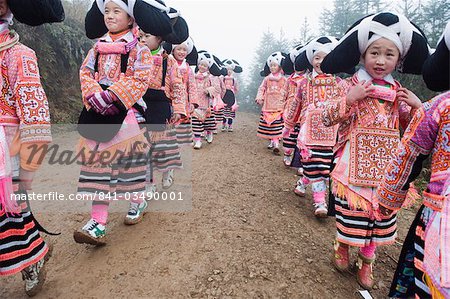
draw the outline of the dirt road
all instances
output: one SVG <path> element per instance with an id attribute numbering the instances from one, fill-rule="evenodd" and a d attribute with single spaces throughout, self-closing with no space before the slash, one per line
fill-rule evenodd
<path id="1" fill-rule="evenodd" d="M 331 263 L 332 242 L 335 232 L 334 217 L 319 221 L 313 217 L 311 195 L 301 199 L 292 192 L 296 179 L 294 172 L 285 168 L 280 157 L 273 156 L 266 148 L 266 142 L 256 137 L 258 115 L 239 112 L 234 133 L 219 133 L 212 144 L 192 153 L 192 209 L 185 212 L 149 212 L 138 226 L 128 227 L 122 224 L 126 206 L 121 213 L 113 213 L 109 219 L 108 246 L 98 248 L 75 244 L 72 238 L 73 230 L 81 227 L 87 219 L 88 213 L 70 213 L 62 212 L 42 213 L 41 207 L 35 209 L 38 217 L 49 229 L 62 232 L 62 236 L 50 238 L 55 242 L 54 254 L 48 264 L 48 278 L 44 289 L 37 298 L 254 298 L 360 298 L 355 277 L 351 274 L 341 274 L 334 270 Z M 378 250 L 379 257 L 375 266 L 376 289 L 371 292 L 373 298 L 385 298 L 401 246 L 399 244 Z M 22 298 L 24 294 L 20 275 L 0 279 L 0 298 Z M 41 172 L 36 184 L 51 186 L 63 185 L 69 190 L 77 189 L 74 181 L 68 183 L 64 175 L 49 178 L 46 173 Z M 413 211 L 405 211 L 400 220 L 400 242 L 402 242 L 413 216 Z M 191 178 L 185 177 L 187 183 Z"/>

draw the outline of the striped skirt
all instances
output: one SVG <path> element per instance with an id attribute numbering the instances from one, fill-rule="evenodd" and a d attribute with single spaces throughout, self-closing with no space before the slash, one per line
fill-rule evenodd
<path id="1" fill-rule="evenodd" d="M 8 215 L 0 213 L 0 276 L 12 275 L 17 273 L 29 266 L 36 263 L 46 255 L 48 248 L 44 241 L 41 237 L 30 212 L 29 211 L 19 215 Z"/>
<path id="2" fill-rule="evenodd" d="M 192 126 L 191 120 L 190 119 L 185 122 L 183 122 L 176 126 L 176 136 L 178 144 L 182 145 L 187 144 L 191 144 L 193 139 L 193 135 Z"/>
<path id="3" fill-rule="evenodd" d="M 265 139 L 278 139 L 282 137 L 282 131 L 284 124 L 283 119 L 284 118 L 280 117 L 269 125 L 265 120 L 264 120 L 262 112 L 261 114 L 257 133 L 258 138 L 259 137 Z"/>
<path id="4" fill-rule="evenodd" d="M 220 124 L 221 123 L 224 121 L 224 109 L 226 108 L 223 108 L 218 111 L 215 111 L 215 119 L 216 123 Z"/>
<path id="5" fill-rule="evenodd" d="M 379 221 L 371 218 L 369 211 L 357 210 L 351 210 L 347 201 L 336 196 L 335 199 L 336 216 L 337 237 L 337 241 L 352 246 L 362 247 L 370 245 L 376 245 L 374 246 L 393 244 L 397 235 L 397 216 L 395 215 L 390 216 Z"/>
<path id="6" fill-rule="evenodd" d="M 173 169 L 178 169 L 182 168 L 182 164 L 179 144 L 177 141 L 176 130 L 172 128 L 172 129 L 166 131 L 166 136 L 156 142 L 152 142 L 151 149 L 151 161 L 153 169 L 163 172 Z"/>
<path id="7" fill-rule="evenodd" d="M 401 254 L 398 262 L 397 267 L 390 289 L 389 297 L 400 298 L 408 298 L 412 297 L 419 298 L 431 298 L 431 293 L 429 288 L 425 282 L 424 275 L 425 272 L 423 267 L 424 255 L 424 244 L 425 246 L 424 234 L 426 227 L 426 222 L 424 215 L 432 211 L 427 208 L 423 205 L 419 210 L 411 226 L 404 242 Z"/>
<path id="8" fill-rule="evenodd" d="M 192 118 L 192 128 L 194 135 L 194 137 L 199 138 L 201 138 L 202 133 L 205 131 L 213 131 L 216 129 L 216 125 L 215 118 L 212 116 L 206 118 L 204 122 L 203 122 L 196 117 L 194 115 Z"/>
<path id="9" fill-rule="evenodd" d="M 325 147 L 320 148 L 310 148 L 311 156 L 308 160 L 301 158 L 301 163 L 303 167 L 304 172 L 304 176 L 311 181 L 317 181 L 321 180 L 328 179 L 330 175 L 333 156 L 333 152 L 331 148 Z"/>
<path id="10" fill-rule="evenodd" d="M 231 107 L 225 107 L 224 110 L 224 118 L 228 119 L 232 118 L 230 119 L 235 119 L 236 115 L 236 112 L 234 111 L 232 111 Z"/>
<path id="11" fill-rule="evenodd" d="M 78 193 L 103 193 L 103 194 L 116 192 L 119 195 L 135 192 L 141 192 L 145 191 L 145 183 L 147 163 L 147 158 L 145 154 L 141 156 L 123 158 L 119 162 L 112 164 L 105 164 L 93 166 L 89 165 L 82 165 L 80 172 L 78 188 Z"/>
<path id="12" fill-rule="evenodd" d="M 300 129 L 300 125 L 298 124 L 296 124 L 293 130 L 287 138 L 283 138 L 283 147 L 288 150 L 295 150 L 297 143 L 297 139 Z"/>

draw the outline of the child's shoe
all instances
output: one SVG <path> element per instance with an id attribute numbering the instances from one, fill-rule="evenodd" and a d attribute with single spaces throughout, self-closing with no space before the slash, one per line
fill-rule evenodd
<path id="1" fill-rule="evenodd" d="M 222 125 L 221 131 L 223 132 L 227 131 L 227 127 L 224 125 Z"/>
<path id="2" fill-rule="evenodd" d="M 213 129 L 213 134 L 216 135 L 218 134 L 218 132 L 216 128 L 214 131 Z"/>
<path id="3" fill-rule="evenodd" d="M 196 149 L 200 149 L 202 147 L 202 143 L 201 140 L 195 140 L 194 143 L 194 147 L 192 148 Z"/>
<path id="4" fill-rule="evenodd" d="M 304 197 L 306 193 L 306 187 L 302 180 L 304 178 L 300 178 L 297 182 L 297 185 L 295 189 L 294 188 L 294 193 L 299 196 L 302 197 Z"/>
<path id="5" fill-rule="evenodd" d="M 25 287 L 24 287 L 26 294 L 30 297 L 37 295 L 40 291 L 46 279 L 46 270 L 45 268 L 46 258 L 44 257 L 36 263 L 25 268 L 21 272 L 22 278 L 25 282 Z"/>
<path id="6" fill-rule="evenodd" d="M 284 155 L 283 161 L 285 166 L 287 167 L 291 167 L 290 166 L 292 162 L 293 156 L 291 155 Z"/>
<path id="7" fill-rule="evenodd" d="M 274 141 L 273 143 L 272 139 L 267 147 L 268 149 L 272 150 L 274 147 Z"/>
<path id="8" fill-rule="evenodd" d="M 229 126 L 228 127 L 227 131 L 229 132 L 233 132 L 233 129 L 231 125 Z"/>
<path id="9" fill-rule="evenodd" d="M 325 203 L 314 203 L 315 212 L 314 213 L 316 217 L 320 218 L 324 218 L 328 217 L 328 213 L 327 204 Z"/>
<path id="10" fill-rule="evenodd" d="M 273 150 L 273 154 L 276 155 L 280 155 L 280 150 L 279 145 L 278 143 L 274 143 Z"/>
<path id="11" fill-rule="evenodd" d="M 206 140 L 209 144 L 213 142 L 213 133 L 209 131 L 206 133 Z"/>
<path id="12" fill-rule="evenodd" d="M 163 189 L 167 189 L 171 187 L 173 185 L 174 177 L 174 170 L 172 169 L 168 171 L 163 173 L 162 181 L 162 185 Z"/>
<path id="13" fill-rule="evenodd" d="M 335 241 L 334 246 L 334 252 L 333 263 L 336 269 L 342 272 L 350 270 L 349 269 L 349 246 L 346 244 L 339 243 L 338 241 Z"/>
<path id="14" fill-rule="evenodd" d="M 363 256 L 361 252 L 358 252 L 357 271 L 357 280 L 361 287 L 362 287 L 367 290 L 371 290 L 372 289 L 374 284 L 373 269 L 373 264 L 375 260 L 375 256 L 372 258 L 370 258 Z"/>
<path id="15" fill-rule="evenodd" d="M 142 219 L 148 204 L 146 200 L 144 200 L 140 203 L 134 202 L 130 202 L 129 210 L 124 220 L 124 224 L 129 225 L 133 225 L 139 223 Z"/>
<path id="16" fill-rule="evenodd" d="M 106 227 L 95 220 L 94 219 L 90 219 L 83 228 L 79 231 L 75 231 L 73 235 L 75 242 L 83 244 L 88 244 L 98 246 L 102 246 L 106 244 L 106 241 L 103 240 L 106 234 Z"/>

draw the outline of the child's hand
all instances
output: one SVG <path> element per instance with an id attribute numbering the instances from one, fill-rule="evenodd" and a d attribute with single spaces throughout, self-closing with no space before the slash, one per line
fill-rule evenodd
<path id="1" fill-rule="evenodd" d="M 402 87 L 397 90 L 397 100 L 402 101 L 409 105 L 411 108 L 416 109 L 420 108 L 422 106 L 422 102 L 420 100 L 414 93 L 409 90 L 405 88 Z"/>
<path id="2" fill-rule="evenodd" d="M 374 87 L 371 80 L 367 81 L 363 80 L 359 82 L 355 86 L 351 87 L 348 94 L 347 93 L 346 102 L 347 106 L 350 106 L 357 101 L 366 98 L 374 89 Z"/>

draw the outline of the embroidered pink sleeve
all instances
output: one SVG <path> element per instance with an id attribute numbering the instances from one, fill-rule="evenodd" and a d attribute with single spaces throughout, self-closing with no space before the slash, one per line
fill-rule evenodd
<path id="1" fill-rule="evenodd" d="M 284 116 L 285 127 L 289 129 L 292 129 L 295 125 L 300 116 L 300 114 L 302 107 L 302 90 L 301 86 L 305 86 L 300 81 L 298 89 L 297 87 L 291 96 L 292 97 L 289 101 L 288 105 L 285 110 L 286 112 Z M 289 82 L 287 82 L 288 89 L 290 88 L 289 86 Z"/>
<path id="2" fill-rule="evenodd" d="M 165 90 L 166 94 L 171 100 L 172 105 L 174 113 L 182 114 L 183 115 L 187 115 L 186 109 L 186 105 L 187 97 L 183 84 L 183 77 L 177 63 L 174 59 L 169 56 L 168 58 L 168 65 L 166 79 L 166 86 Z"/>
<path id="3" fill-rule="evenodd" d="M 351 86 L 351 84 L 345 80 L 342 80 L 337 87 L 337 97 L 335 101 L 329 101 L 325 108 L 323 112 L 322 119 L 325 126 L 332 126 L 348 120 L 354 112 L 357 104 L 356 102 L 352 107 L 348 107 L 346 103 L 346 96 Z"/>
<path id="4" fill-rule="evenodd" d="M 197 85 L 196 83 L 194 74 L 192 70 L 188 67 L 188 79 L 187 83 L 188 97 L 189 97 L 188 99 L 190 102 L 198 96 L 197 93 Z"/>
<path id="5" fill-rule="evenodd" d="M 96 92 L 101 92 L 103 90 L 96 80 L 94 76 L 95 76 L 94 71 L 95 58 L 95 54 L 93 49 L 91 49 L 82 64 L 80 68 L 80 79 L 82 95 L 82 99 L 84 104 L 87 109 L 91 108 L 90 107 L 86 100 L 88 97 Z"/>
<path id="6" fill-rule="evenodd" d="M 20 131 L 20 139 L 21 143 L 28 143 L 51 142 L 50 117 L 48 102 L 46 95 L 41 84 L 39 70 L 36 56 L 34 51 L 22 45 L 12 47 L 8 54 L 5 58 L 8 69 L 8 76 L 16 105 L 16 114 L 20 121 L 19 127 Z"/>
<path id="7" fill-rule="evenodd" d="M 426 109 L 422 108 L 417 110 L 410 123 L 397 149 L 397 154 L 387 167 L 383 180 L 377 189 L 376 196 L 380 205 L 393 210 L 400 209 L 405 199 L 408 189 L 406 185 L 410 176 L 413 171 L 413 167 L 419 155 L 429 155 L 435 144 L 439 127 L 439 116 L 435 112 L 437 105 L 429 105 L 430 109 Z"/>
<path id="8" fill-rule="evenodd" d="M 257 96 L 256 95 L 256 100 L 259 104 L 263 104 L 265 99 L 265 95 L 267 86 L 267 76 L 263 81 L 258 89 Z"/>
<path id="9" fill-rule="evenodd" d="M 140 47 L 139 45 L 130 51 L 130 56 L 134 61 L 134 63 L 129 65 L 125 74 L 121 74 L 119 80 L 107 89 L 114 93 L 126 108 L 129 109 L 144 95 L 148 88 L 149 77 L 152 64 L 151 59 L 151 51 L 146 47 Z"/>

